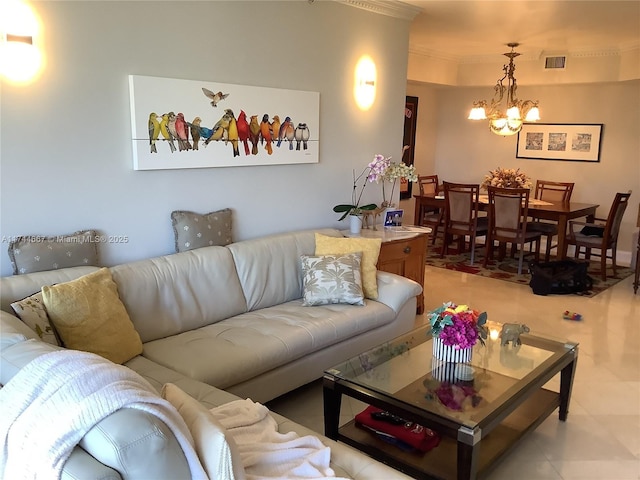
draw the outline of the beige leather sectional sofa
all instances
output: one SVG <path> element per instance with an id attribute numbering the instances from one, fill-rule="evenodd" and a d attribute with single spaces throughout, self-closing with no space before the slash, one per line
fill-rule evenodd
<path id="1" fill-rule="evenodd" d="M 206 406 L 213 407 L 241 397 L 265 402 L 322 376 L 324 369 L 411 329 L 415 321 L 416 297 L 422 289 L 416 282 L 389 273 L 377 272 L 378 300 L 366 300 L 365 306 L 341 305 L 302 307 L 302 277 L 299 255 L 315 253 L 314 231 L 300 231 L 239 242 L 222 247 L 209 247 L 110 267 L 120 297 L 143 344 L 143 353 L 124 363 L 160 390 L 165 383 L 174 383 Z M 125 440 L 116 442 L 101 435 L 88 435 L 74 451 L 63 471 L 67 478 L 148 478 L 149 470 L 141 467 L 148 463 L 151 455 L 160 478 L 181 478 L 175 440 L 164 445 L 171 455 L 156 447 L 145 450 L 144 441 L 135 455 L 115 455 L 113 464 L 98 461 L 100 451 L 108 447 L 117 452 L 125 444 L 132 420 L 125 408 L 100 422 L 101 431 L 117 431 Z M 68 281 L 94 271 L 96 267 L 77 267 L 2 278 L 0 282 L 1 318 L 1 342 L 0 383 L 5 383 L 31 359 L 59 347 L 40 342 L 36 334 L 11 314 L 11 303 L 39 291 L 42 286 Z M 350 448 L 315 433 L 332 450 L 331 465 L 337 475 L 355 479 L 406 478 L 401 474 Z M 275 414 L 281 432 L 314 433 Z M 135 430 L 158 428 L 153 419 L 146 418 Z M 324 235 L 340 237 L 340 231 L 321 230 Z M 123 457 L 130 464 L 122 466 Z"/>

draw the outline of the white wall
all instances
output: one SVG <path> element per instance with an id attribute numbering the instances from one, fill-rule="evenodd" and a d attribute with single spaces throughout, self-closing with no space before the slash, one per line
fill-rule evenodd
<path id="1" fill-rule="evenodd" d="M 349 202 L 353 168 L 360 172 L 377 152 L 401 158 L 409 22 L 331 2 L 127 2 L 58 2 L 34 2 L 44 27 L 42 42 L 48 65 L 42 77 L 30 86 L 1 85 L 0 167 L 2 252 L 0 258 L 1 275 L 12 273 L 6 249 L 8 236 L 27 234 L 56 235 L 91 227 L 109 235 L 128 235 L 128 244 L 101 244 L 102 263 L 109 265 L 172 252 L 174 245 L 169 213 L 177 208 L 205 213 L 230 206 L 234 215 L 234 236 L 236 240 L 293 229 L 327 226 L 346 228 L 332 211 L 333 204 Z M 200 80 L 320 92 L 320 163 L 307 165 L 224 168 L 133 172 L 127 78 L 129 74 Z M 366 113 L 356 109 L 352 95 L 354 66 L 361 55 L 370 54 L 378 66 L 377 101 Z M 380 203 L 382 194 L 374 184 L 365 192 L 365 200 Z"/>
<path id="2" fill-rule="evenodd" d="M 490 133 L 486 122 L 474 122 L 466 119 L 472 102 L 479 99 L 487 99 L 492 93 L 491 85 L 482 88 L 460 87 L 441 87 L 408 84 L 408 94 L 420 95 L 417 134 L 421 141 L 427 138 L 437 140 L 431 145 L 432 153 L 424 146 L 424 159 L 433 156 L 433 162 L 416 163 L 421 174 L 437 173 L 442 180 L 480 183 L 488 171 L 499 166 L 506 168 L 519 168 L 535 179 L 576 182 L 572 197 L 573 201 L 599 204 L 598 217 L 606 217 L 616 192 L 634 191 L 624 218 L 618 245 L 619 258 L 623 261 L 630 259 L 632 234 L 635 230 L 640 192 L 640 80 L 612 83 L 521 87 L 518 92 L 521 99 L 536 99 L 540 101 L 541 123 L 604 123 L 601 147 L 601 161 L 597 163 L 538 160 L 516 158 L 516 137 L 500 137 Z"/>

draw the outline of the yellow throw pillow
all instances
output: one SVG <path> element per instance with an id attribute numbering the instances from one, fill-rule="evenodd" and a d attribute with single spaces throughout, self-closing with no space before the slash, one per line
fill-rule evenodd
<path id="1" fill-rule="evenodd" d="M 97 271 L 72 281 L 51 286 L 42 286 L 43 299 L 48 315 L 66 348 L 95 353 L 116 363 L 121 364 L 142 353 L 142 343 L 118 294 L 117 287 L 108 268 L 103 268 Z"/>
<path id="2" fill-rule="evenodd" d="M 381 246 L 381 239 L 365 238 L 354 238 L 332 237 L 316 233 L 315 238 L 316 246 L 315 255 L 341 255 L 358 252 L 362 252 L 362 260 L 361 264 L 362 276 L 362 283 L 365 297 L 376 300 L 378 297 L 377 282 L 376 278 L 377 264 Z"/>

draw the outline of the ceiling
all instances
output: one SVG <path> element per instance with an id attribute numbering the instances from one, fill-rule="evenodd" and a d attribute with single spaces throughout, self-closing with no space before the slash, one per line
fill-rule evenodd
<path id="1" fill-rule="evenodd" d="M 423 9 L 412 21 L 410 33 L 410 50 L 443 56 L 463 61 L 467 58 L 498 55 L 508 51 L 507 43 L 519 42 L 518 52 L 539 55 L 545 54 L 585 52 L 599 52 L 609 50 L 623 50 L 640 47 L 640 0 L 612 1 L 544 1 L 517 0 L 505 1 L 481 0 L 450 0 L 446 1 L 414 0 L 402 0 L 406 3 Z"/>

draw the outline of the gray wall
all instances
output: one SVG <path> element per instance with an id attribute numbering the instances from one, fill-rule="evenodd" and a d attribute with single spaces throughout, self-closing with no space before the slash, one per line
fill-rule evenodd
<path id="1" fill-rule="evenodd" d="M 618 247 L 620 262 L 630 261 L 632 248 L 631 239 L 635 230 L 640 192 L 640 80 L 622 82 L 572 85 L 521 86 L 518 91 L 520 99 L 532 98 L 540 101 L 541 123 L 604 123 L 601 147 L 601 159 L 599 163 L 538 160 L 516 158 L 517 136 L 499 137 L 489 132 L 487 122 L 474 122 L 466 119 L 471 105 L 476 99 L 489 99 L 493 87 L 441 87 L 411 83 L 407 86 L 407 94 L 419 97 L 416 149 L 416 165 L 420 174 L 437 173 L 442 180 L 480 183 L 488 171 L 499 166 L 506 168 L 520 168 L 534 179 L 572 181 L 576 183 L 572 197 L 573 201 L 599 204 L 598 216 L 606 217 L 616 192 L 634 191 L 624 217 Z M 402 202 L 405 209 L 413 209 L 413 202 Z"/>
<path id="2" fill-rule="evenodd" d="M 48 63 L 43 76 L 28 86 L 1 85 L 0 171 L 1 189 L 1 275 L 12 273 L 6 249 L 9 236 L 27 234 L 56 235 L 92 227 L 108 235 L 127 235 L 128 244 L 101 244 L 102 262 L 107 265 L 173 252 L 173 237 L 169 212 L 178 209 L 206 212 L 227 207 L 233 208 L 235 240 L 288 230 L 324 226 L 347 228 L 331 210 L 334 204 L 350 201 L 353 170 L 361 171 L 377 152 L 400 159 L 406 78 L 409 22 L 331 2 L 118 2 L 33 2 L 44 27 L 41 43 Z M 199 80 L 320 92 L 320 160 L 319 164 L 153 171 L 133 171 L 127 76 L 131 74 Z M 358 111 L 352 97 L 354 68 L 360 55 L 369 54 L 378 66 L 377 99 L 371 111 Z M 372 184 L 365 192 L 366 201 L 381 202 L 380 187 Z"/>

